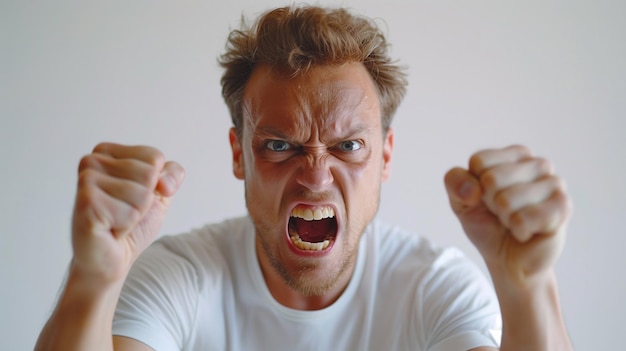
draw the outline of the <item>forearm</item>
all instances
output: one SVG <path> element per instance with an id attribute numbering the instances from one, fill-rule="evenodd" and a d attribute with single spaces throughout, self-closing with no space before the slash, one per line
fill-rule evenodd
<path id="1" fill-rule="evenodd" d="M 552 270 L 541 277 L 536 277 L 531 281 L 523 281 L 523 279 L 512 279 L 498 269 L 490 269 L 498 297 L 503 319 L 503 329 L 501 347 L 501 351 L 531 350 L 535 351 L 548 350 L 552 351 L 573 350 L 563 321 L 558 296 L 556 279 Z"/>
<path id="2" fill-rule="evenodd" d="M 70 268 L 68 279 L 60 299 L 53 313 L 41 333 L 36 344 L 35 351 L 46 351 L 61 350 L 65 351 L 82 350 L 113 351 L 112 338 L 112 324 L 113 316 L 120 293 L 123 281 L 109 284 L 99 284 L 89 277 L 83 277 L 75 268 Z"/>

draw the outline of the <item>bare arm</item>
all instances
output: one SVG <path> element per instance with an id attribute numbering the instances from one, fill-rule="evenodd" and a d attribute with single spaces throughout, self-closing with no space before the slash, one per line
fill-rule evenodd
<path id="1" fill-rule="evenodd" d="M 182 182 L 184 175 L 183 169 L 173 161 L 166 163 L 160 151 L 147 147 L 128 147 L 115 144 L 99 144 L 92 153 L 84 157 L 79 165 L 79 178 L 72 227 L 73 256 L 67 281 L 56 308 L 41 333 L 35 351 L 54 350 L 113 350 L 115 345 L 117 350 L 150 350 L 144 345 L 131 339 L 112 338 L 112 319 L 122 286 L 132 264 L 139 255 L 155 238 L 172 197 Z"/>
<path id="2" fill-rule="evenodd" d="M 562 318 L 553 266 L 561 251 L 565 239 L 566 225 L 570 215 L 571 207 L 561 179 L 553 173 L 553 166 L 544 159 L 532 156 L 529 150 L 522 146 L 512 146 L 504 149 L 485 150 L 474 154 L 470 160 L 469 169 L 456 168 L 447 172 L 445 180 L 452 208 L 459 219 L 468 237 L 478 249 L 486 263 L 495 287 L 503 317 L 503 330 L 501 347 L 502 351 L 525 350 L 572 350 L 571 344 Z"/>
<path id="3" fill-rule="evenodd" d="M 150 347 L 140 342 L 130 338 L 118 336 L 114 336 L 113 341 L 114 349 L 118 351 L 154 351 Z"/>

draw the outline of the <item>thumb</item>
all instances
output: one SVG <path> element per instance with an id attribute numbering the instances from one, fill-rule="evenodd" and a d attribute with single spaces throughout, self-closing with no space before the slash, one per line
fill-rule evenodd
<path id="1" fill-rule="evenodd" d="M 466 170 L 458 167 L 456 167 L 447 172 L 444 178 L 444 182 L 452 209 L 457 216 L 461 215 L 482 204 L 482 190 L 478 180 Z"/>
<path id="2" fill-rule="evenodd" d="M 483 195 L 483 190 L 478 180 L 466 170 L 461 168 L 454 168 L 446 173 L 444 180 L 447 192 L 449 197 L 451 208 L 458 218 L 466 234 L 470 240 L 477 248 L 486 260 L 490 257 L 491 253 L 496 252 L 500 244 L 504 234 L 499 220 L 489 210 L 483 203 L 482 199 Z"/>
<path id="3" fill-rule="evenodd" d="M 156 191 L 162 196 L 167 197 L 172 197 L 178 190 L 182 184 L 184 180 L 185 176 L 185 172 L 184 168 L 177 163 L 172 161 L 168 161 L 170 162 L 166 162 L 162 170 L 156 187 Z"/>

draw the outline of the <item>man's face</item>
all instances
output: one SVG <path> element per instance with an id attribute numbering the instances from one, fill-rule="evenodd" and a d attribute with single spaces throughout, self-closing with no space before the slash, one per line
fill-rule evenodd
<path id="1" fill-rule="evenodd" d="M 234 175 L 244 180 L 247 207 L 256 229 L 259 261 L 270 290 L 279 288 L 271 283 L 271 276 L 280 277 L 280 281 L 303 296 L 320 296 L 345 287 L 353 270 L 360 236 L 378 209 L 381 182 L 389 176 L 393 136 L 391 130 L 385 135 L 382 130 L 379 101 L 371 78 L 361 63 L 351 63 L 340 66 L 315 66 L 308 73 L 291 79 L 263 65 L 256 67 L 244 91 L 244 123 L 241 139 L 233 129 L 230 135 L 234 161 Z"/>

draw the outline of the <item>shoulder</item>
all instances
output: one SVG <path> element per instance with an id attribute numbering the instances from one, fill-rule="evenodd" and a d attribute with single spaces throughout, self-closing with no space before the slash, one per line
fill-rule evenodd
<path id="1" fill-rule="evenodd" d="M 179 349 L 187 342 L 195 342 L 197 335 L 193 332 L 199 323 L 213 323 L 213 328 L 205 333 L 201 339 L 208 337 L 215 341 L 223 335 L 219 317 L 224 307 L 225 292 L 230 286 L 236 269 L 243 269 L 243 264 L 238 262 L 237 257 L 233 258 L 232 250 L 243 242 L 252 245 L 244 238 L 253 237 L 248 218 L 241 217 L 211 224 L 187 233 L 161 237 L 142 253 L 134 264 L 123 286 L 114 317 L 113 330 L 115 334 L 141 340 L 155 349 Z"/>
<path id="2" fill-rule="evenodd" d="M 230 251 L 235 243 L 244 241 L 246 236 L 250 233 L 251 224 L 247 217 L 238 217 L 207 225 L 182 234 L 162 236 L 143 252 L 133 266 L 133 274 L 144 278 L 148 275 L 160 280 L 175 281 L 182 283 L 184 278 L 186 283 L 202 283 L 195 280 L 202 279 L 210 279 L 222 274 L 224 266 L 229 264 Z"/>
<path id="3" fill-rule="evenodd" d="M 251 231 L 252 225 L 248 217 L 237 217 L 206 225 L 187 233 L 163 236 L 148 248 L 147 252 L 155 251 L 168 252 L 175 256 L 192 261 L 199 259 L 202 261 L 218 256 L 233 243 L 242 242 Z"/>
<path id="4" fill-rule="evenodd" d="M 188 252 L 203 251 L 224 244 L 229 241 L 236 240 L 241 240 L 242 235 L 247 234 L 251 228 L 251 220 L 246 216 L 227 219 L 220 222 L 212 223 L 185 233 L 173 235 L 167 235 L 158 239 L 152 246 L 162 246 L 171 251 L 178 252 Z"/>
<path id="5" fill-rule="evenodd" d="M 368 235 L 368 254 L 373 254 L 376 258 L 369 263 L 377 273 L 375 277 L 383 311 L 390 310 L 397 316 L 405 316 L 404 322 L 407 326 L 407 334 L 419 340 L 425 345 L 433 345 L 449 337 L 464 339 L 477 333 L 482 335 L 498 325 L 499 311 L 494 291 L 488 279 L 478 266 L 457 248 L 438 246 L 428 239 L 401 228 L 378 221 L 373 223 Z"/>
<path id="6" fill-rule="evenodd" d="M 405 286 L 413 285 L 413 291 L 428 296 L 437 296 L 442 290 L 448 290 L 452 292 L 465 291 L 478 291 L 489 290 L 490 286 L 484 275 L 473 261 L 455 247 L 444 247 L 436 245 L 429 239 L 394 225 L 375 220 L 368 229 L 368 255 L 374 256 L 375 266 L 379 272 L 379 280 L 391 286 L 401 283 Z"/>
<path id="7" fill-rule="evenodd" d="M 429 239 L 395 225 L 379 220 L 375 220 L 369 226 L 366 233 L 369 251 L 374 251 L 376 256 L 387 264 L 410 264 L 413 268 L 420 267 L 428 267 L 439 266 L 451 259 L 463 257 L 463 254 L 455 248 L 438 246 Z"/>

